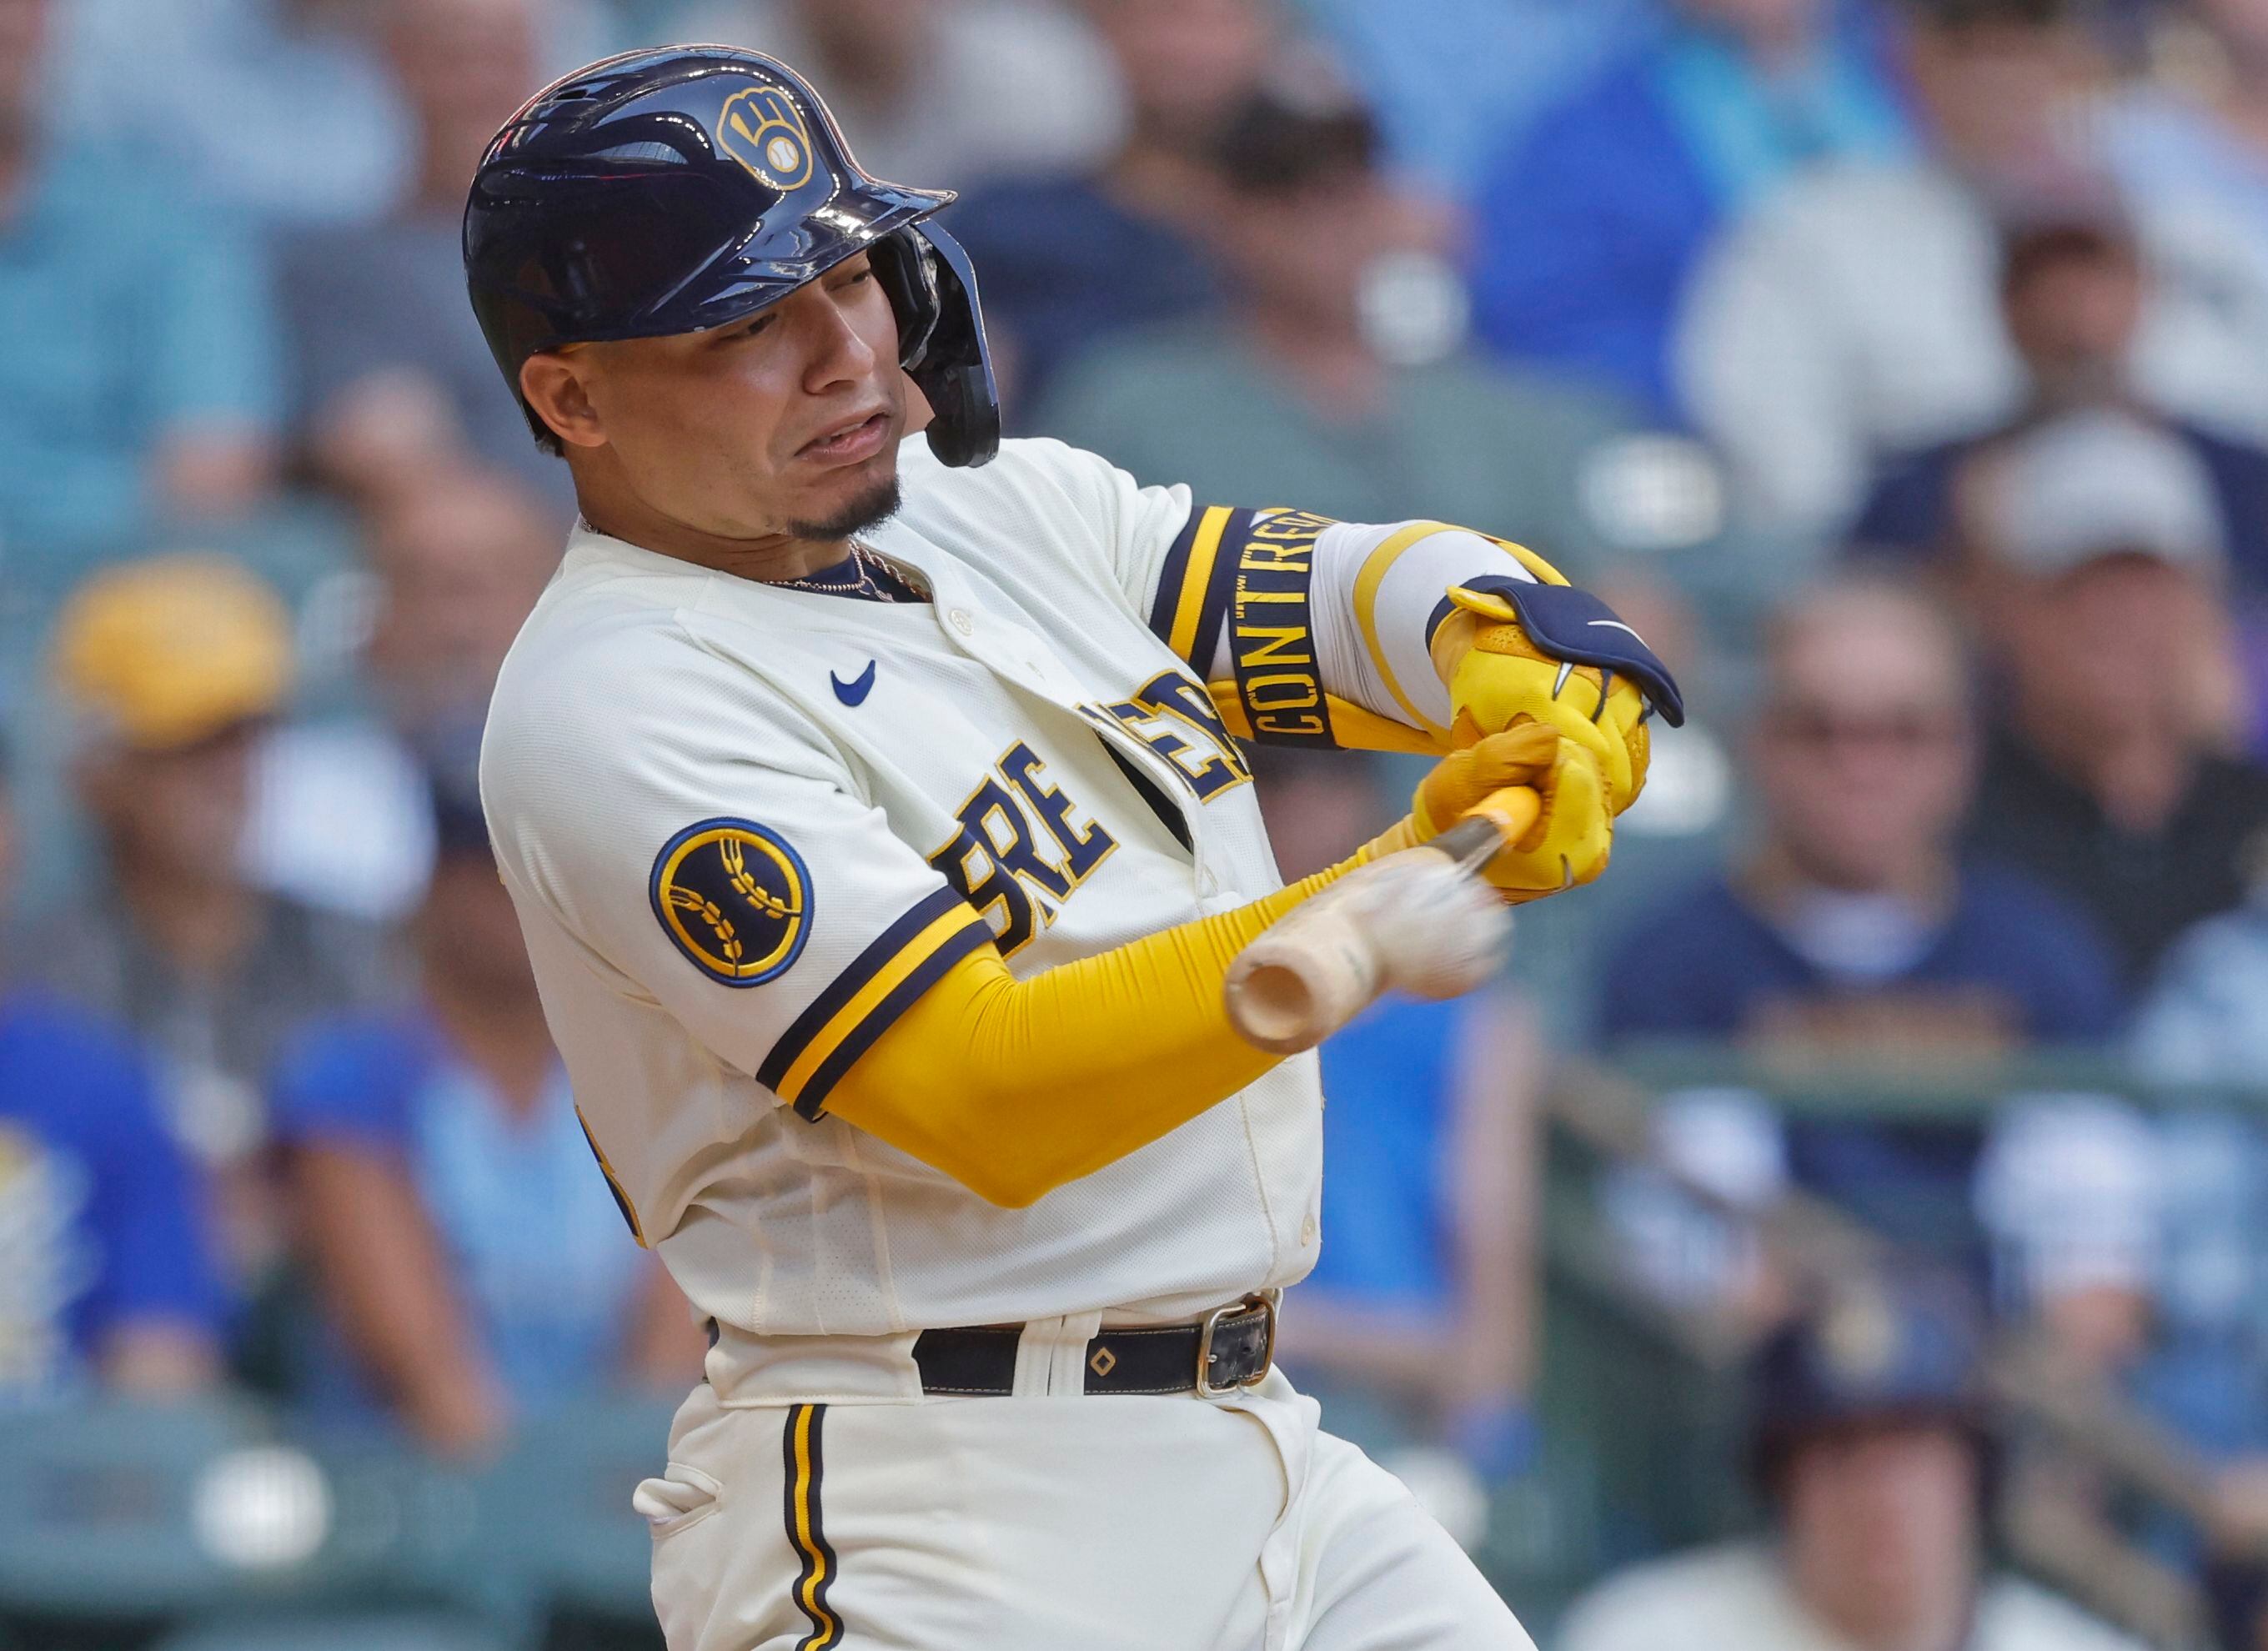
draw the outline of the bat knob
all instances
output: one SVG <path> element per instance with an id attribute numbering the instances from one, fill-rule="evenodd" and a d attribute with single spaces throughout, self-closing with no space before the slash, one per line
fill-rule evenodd
<path id="1" fill-rule="evenodd" d="M 1357 929 L 1332 925 L 1302 926 L 1285 934 L 1272 930 L 1256 940 L 1233 963 L 1224 985 L 1232 1023 L 1248 1042 L 1264 1050 L 1286 1056 L 1313 1048 L 1368 1005 L 1381 987 L 1381 960 Z"/>
<path id="2" fill-rule="evenodd" d="M 1270 1052 L 1287 1055 L 1312 1048 L 1357 1016 L 1389 984 L 1429 998 L 1447 998 L 1476 987 L 1500 965 L 1510 937 L 1510 915 L 1491 888 L 1429 845 L 1394 854 L 1359 869 L 1299 906 L 1251 942 L 1232 964 L 1223 985 L 1230 1022 L 1250 1043 Z"/>

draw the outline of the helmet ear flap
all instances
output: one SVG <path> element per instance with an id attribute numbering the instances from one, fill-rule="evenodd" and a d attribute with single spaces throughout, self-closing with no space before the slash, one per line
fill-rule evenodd
<path id="1" fill-rule="evenodd" d="M 942 311 L 937 282 L 927 247 L 909 230 L 900 230 L 875 242 L 869 250 L 873 267 L 892 306 L 900 328 L 900 365 L 910 372 L 921 365 Z"/>
<path id="2" fill-rule="evenodd" d="M 928 222 L 903 228 L 876 242 L 871 249 L 874 268 L 896 314 L 901 335 L 901 365 L 924 393 L 936 415 L 926 438 L 939 461 L 947 466 L 975 468 L 996 456 L 1000 435 L 1000 409 L 978 303 L 974 270 L 965 253 L 951 237 Z"/>

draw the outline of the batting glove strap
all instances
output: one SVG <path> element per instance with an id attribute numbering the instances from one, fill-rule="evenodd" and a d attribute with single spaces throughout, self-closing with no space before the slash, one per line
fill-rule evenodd
<path id="1" fill-rule="evenodd" d="M 1670 672 L 1639 636 L 1597 597 L 1575 586 L 1529 581 L 1502 575 L 1478 576 L 1451 590 L 1432 613 L 1426 628 L 1429 641 L 1452 615 L 1462 609 L 1491 621 L 1517 623 L 1535 649 L 1555 660 L 1608 670 L 1637 684 L 1650 707 L 1672 726 L 1682 726 L 1685 719 L 1682 695 Z"/>

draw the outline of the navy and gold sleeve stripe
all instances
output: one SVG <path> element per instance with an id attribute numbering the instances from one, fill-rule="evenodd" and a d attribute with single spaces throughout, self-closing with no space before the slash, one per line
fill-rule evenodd
<path id="1" fill-rule="evenodd" d="M 578 1105 L 575 1113 L 587 1146 L 598 1165 L 618 1209 L 640 1249 L 648 1247 L 639 1219 L 612 1164 L 598 1143 Z"/>
<path id="2" fill-rule="evenodd" d="M 1175 654 L 1202 674 L 1209 669 L 1218 645 L 1233 573 L 1233 555 L 1224 556 L 1224 547 L 1235 544 L 1255 512 L 1216 505 L 1195 511 L 1167 553 L 1150 620 L 1151 629 Z"/>
<path id="3" fill-rule="evenodd" d="M 775 1044 L 755 1076 L 806 1118 L 815 1121 L 822 1113 L 827 1095 L 859 1056 L 954 963 L 994 939 L 989 925 L 950 887 L 940 888 L 909 909 L 863 951 L 817 996 Z"/>

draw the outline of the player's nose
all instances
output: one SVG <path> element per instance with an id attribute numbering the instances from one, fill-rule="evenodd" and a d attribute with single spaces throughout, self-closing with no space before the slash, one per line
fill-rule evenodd
<path id="1" fill-rule="evenodd" d="M 821 287 L 818 295 L 822 301 L 813 306 L 810 360 L 806 375 L 806 387 L 816 394 L 850 382 L 862 381 L 873 376 L 880 358 L 874 345 L 864 335 L 858 323 L 861 317 L 854 306 Z"/>

